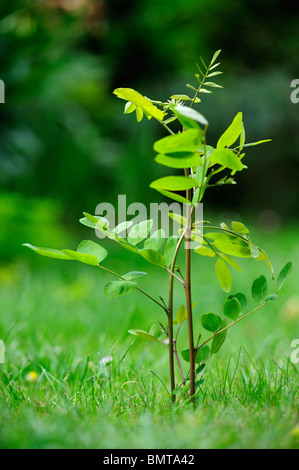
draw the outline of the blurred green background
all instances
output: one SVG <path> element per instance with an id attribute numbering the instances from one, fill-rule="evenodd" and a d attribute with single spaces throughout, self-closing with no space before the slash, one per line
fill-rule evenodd
<path id="1" fill-rule="evenodd" d="M 270 144 L 248 149 L 246 160 L 249 169 L 238 176 L 239 186 L 211 190 L 206 199 L 206 211 L 227 212 L 254 219 L 261 228 L 272 231 L 297 218 L 299 206 L 298 106 L 290 101 L 291 84 L 299 68 L 298 41 L 299 18 L 295 6 L 276 0 L 242 2 L 229 0 L 221 3 L 215 0 L 159 2 L 155 0 L 134 0 L 127 2 L 116 0 L 56 0 L 38 1 L 2 0 L 0 8 L 0 46 L 1 60 L 0 77 L 6 84 L 6 103 L 0 106 L 1 121 L 0 136 L 0 213 L 1 219 L 0 256 L 7 259 L 24 252 L 20 242 L 29 241 L 36 245 L 55 244 L 58 248 L 70 232 L 83 233 L 76 223 L 83 210 L 93 212 L 97 204 L 103 201 L 115 202 L 117 194 L 127 194 L 128 203 L 138 201 L 147 203 L 159 197 L 147 187 L 155 177 L 163 175 L 163 168 L 153 163 L 152 143 L 164 134 L 163 128 L 153 121 L 137 124 L 133 115 L 123 116 L 123 103 L 111 93 L 116 86 L 133 87 L 150 98 L 166 100 L 172 93 L 186 93 L 185 84 L 194 80 L 195 64 L 201 56 L 208 60 L 214 51 L 221 48 L 222 75 L 218 80 L 225 88 L 203 97 L 200 109 L 210 122 L 209 139 L 212 146 L 238 111 L 243 110 L 248 142 L 266 138 L 274 139 Z"/>
<path id="2" fill-rule="evenodd" d="M 298 228 L 299 192 L 299 106 L 290 102 L 291 81 L 298 78 L 299 65 L 298 42 L 299 18 L 296 5 L 278 0 L 225 0 L 173 0 L 169 2 L 154 0 L 0 0 L 0 77 L 6 84 L 6 104 L 0 104 L 0 338 L 4 340 L 9 356 L 3 369 L 2 394 L 3 416 L 1 440 L 4 447 L 91 446 L 133 446 L 129 433 L 116 425 L 106 439 L 89 432 L 89 438 L 79 436 L 81 427 L 64 419 L 55 426 L 43 425 L 43 418 L 77 406 L 82 418 L 89 407 L 98 409 L 88 397 L 79 404 L 76 397 L 79 376 L 83 386 L 85 374 L 80 373 L 91 358 L 89 374 L 93 375 L 103 357 L 112 351 L 118 361 L 133 339 L 127 334 L 128 327 L 148 329 L 159 317 L 157 308 L 136 294 L 109 301 L 103 297 L 102 283 L 112 279 L 107 275 L 101 276 L 88 266 L 45 259 L 22 247 L 22 243 L 59 248 L 73 248 L 84 238 L 94 239 L 94 234 L 77 222 L 84 210 L 92 214 L 101 201 L 117 202 L 117 194 L 127 194 L 127 203 L 160 201 L 159 195 L 148 188 L 151 181 L 166 174 L 165 168 L 154 163 L 152 143 L 165 135 L 164 128 L 152 120 L 137 124 L 134 115 L 123 116 L 123 102 L 112 94 L 115 87 L 133 87 L 149 98 L 165 101 L 172 93 L 186 93 L 185 84 L 192 82 L 200 56 L 207 60 L 220 48 L 223 74 L 217 81 L 225 88 L 203 96 L 198 108 L 210 122 L 208 137 L 213 146 L 238 111 L 243 111 L 247 142 L 271 138 L 271 143 L 248 149 L 246 157 L 247 170 L 238 175 L 238 185 L 212 189 L 207 193 L 204 206 L 205 218 L 214 222 L 238 220 L 247 223 L 256 241 L 266 250 L 278 272 L 286 261 L 293 260 L 295 268 L 278 302 L 267 306 L 263 314 L 247 320 L 230 334 L 227 342 L 211 369 L 216 376 L 211 391 L 225 373 L 229 355 L 237 362 L 240 344 L 255 361 L 266 361 L 266 368 L 284 371 L 291 352 L 290 342 L 298 337 L 299 301 L 297 284 L 299 255 Z M 289 390 L 283 386 L 284 404 L 279 417 L 272 413 L 276 386 L 269 378 L 269 415 L 273 422 L 266 433 L 264 422 L 255 428 L 255 414 L 245 410 L 238 429 L 232 412 L 231 444 L 222 443 L 228 429 L 215 426 L 215 434 L 202 427 L 202 446 L 286 446 L 284 436 L 293 429 L 298 446 L 298 416 L 291 411 Z M 154 370 L 168 383 L 167 356 L 138 340 L 126 358 L 115 394 L 122 398 L 124 381 L 132 376 L 165 394 L 165 390 L 149 371 Z M 219 312 L 225 296 L 218 286 L 212 260 L 199 258 L 194 263 L 194 300 L 198 302 L 195 323 L 198 330 L 200 314 L 209 311 Z M 156 268 L 107 242 L 102 244 L 110 251 L 107 265 L 122 273 L 136 269 L 150 272 L 142 284 L 153 296 L 167 295 L 167 278 Z M 172 428 L 164 433 L 166 441 L 160 440 L 159 423 L 153 424 L 152 435 L 148 435 L 149 424 L 145 419 L 137 446 L 191 446 L 200 444 L 183 439 L 187 432 L 179 428 L 176 440 L 169 442 Z M 265 263 L 244 262 L 244 275 L 233 273 L 234 289 L 244 290 L 249 298 L 251 281 L 263 272 L 270 281 Z M 38 372 L 40 379 L 34 390 L 25 380 L 30 370 Z M 23 426 L 18 415 L 12 421 L 10 407 L 18 406 L 23 403 Z M 259 367 L 249 367 L 253 382 L 260 379 Z M 241 379 L 236 394 L 242 404 L 243 384 Z M 275 426 L 282 416 L 286 418 L 277 435 Z M 177 308 L 183 300 L 179 291 L 174 299 Z M 125 394 L 123 406 L 135 406 Z M 94 393 L 107 401 L 106 391 Z M 105 435 L 107 422 L 104 414 L 102 430 Z M 263 387 L 259 393 L 262 401 L 266 395 Z M 205 444 L 205 435 L 213 440 Z M 245 352 L 241 364 L 247 362 Z M 144 409 L 143 401 L 136 409 Z"/>

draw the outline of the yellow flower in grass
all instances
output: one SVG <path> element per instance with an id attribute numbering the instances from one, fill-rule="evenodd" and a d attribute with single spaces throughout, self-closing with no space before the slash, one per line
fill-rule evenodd
<path id="1" fill-rule="evenodd" d="M 29 382 L 36 383 L 39 377 L 38 373 L 35 371 L 30 371 L 25 377 L 25 379 Z"/>

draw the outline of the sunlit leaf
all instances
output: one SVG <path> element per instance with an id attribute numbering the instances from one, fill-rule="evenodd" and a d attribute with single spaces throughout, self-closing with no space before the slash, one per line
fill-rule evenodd
<path id="1" fill-rule="evenodd" d="M 242 270 L 241 268 L 235 260 L 226 255 L 222 253 L 220 253 L 219 256 L 221 256 L 224 260 L 225 262 L 229 264 L 237 270 L 237 271 L 242 272 Z"/>
<path id="2" fill-rule="evenodd" d="M 258 142 L 249 143 L 241 145 L 240 146 L 241 148 L 254 146 L 259 145 L 263 143 L 266 143 L 271 141 L 273 139 L 265 139 L 267 140 L 256 141 Z M 235 147 L 238 148 L 240 147 Z"/>
<path id="3" fill-rule="evenodd" d="M 177 191 L 186 190 L 190 189 L 199 185 L 198 181 L 194 178 L 183 176 L 167 176 L 154 181 L 150 185 L 150 187 L 158 190 Z"/>
<path id="4" fill-rule="evenodd" d="M 181 305 L 177 311 L 176 315 L 176 319 L 179 323 L 183 323 L 187 318 L 187 311 L 184 305 Z"/>
<path id="5" fill-rule="evenodd" d="M 133 226 L 130 231 L 128 235 L 127 240 L 130 244 L 134 246 L 138 244 L 142 240 L 146 239 L 153 225 L 153 221 L 154 220 L 150 219 L 149 220 L 145 220 L 138 223 Z"/>
<path id="6" fill-rule="evenodd" d="M 112 231 L 115 235 L 119 237 L 120 236 L 125 234 L 122 232 L 126 232 L 133 224 L 133 221 L 124 221 L 117 225 Z"/>
<path id="7" fill-rule="evenodd" d="M 186 226 L 187 222 L 187 218 L 181 215 L 174 212 L 169 212 L 168 216 L 183 227 Z"/>
<path id="8" fill-rule="evenodd" d="M 220 258 L 218 258 L 215 265 L 215 269 L 218 280 L 220 285 L 225 292 L 229 292 L 231 289 L 231 277 L 230 272 L 225 262 Z"/>
<path id="9" fill-rule="evenodd" d="M 195 253 L 196 253 L 203 256 L 214 257 L 216 255 L 215 250 L 214 252 L 211 248 L 204 246 L 202 246 L 198 248 L 195 248 Z"/>
<path id="10" fill-rule="evenodd" d="M 91 222 L 87 217 L 86 217 L 79 219 L 79 222 L 84 225 L 95 229 L 96 227 L 96 223 L 99 222 L 101 222 L 103 226 L 104 227 L 108 228 L 109 224 L 109 221 L 106 219 L 102 217 L 97 216 L 93 216 L 96 220 L 97 218 L 97 222 Z"/>
<path id="11" fill-rule="evenodd" d="M 225 167 L 233 170 L 240 171 L 244 168 L 244 166 L 241 161 L 236 154 L 231 151 L 227 149 L 216 149 L 213 153 L 209 158 L 209 161 L 213 162 Z"/>
<path id="12" fill-rule="evenodd" d="M 158 342 L 158 340 L 156 337 L 145 331 L 137 329 L 132 329 L 128 331 L 131 335 L 133 335 L 138 336 L 144 339 L 155 342 Z"/>
<path id="13" fill-rule="evenodd" d="M 242 131 L 242 114 L 240 111 L 235 117 L 232 123 L 220 138 L 217 143 L 217 149 L 223 149 L 226 147 L 230 148 L 232 144 L 237 140 L 240 135 Z M 238 168 L 233 168 L 236 169 Z"/>
<path id="14" fill-rule="evenodd" d="M 181 169 L 184 168 L 189 168 L 201 165 L 201 158 L 199 154 L 188 152 L 178 152 L 170 154 L 171 156 L 160 154 L 155 157 L 155 161 L 158 163 L 168 167 Z"/>
<path id="15" fill-rule="evenodd" d="M 208 121 L 206 119 L 203 115 L 192 108 L 188 106 L 174 106 L 176 107 L 172 107 L 173 112 L 178 116 L 178 118 L 181 123 L 186 129 L 199 128 L 198 124 L 200 124 L 204 126 L 208 126 Z"/>
<path id="16" fill-rule="evenodd" d="M 164 251 L 164 258 L 166 262 L 166 266 L 170 266 L 173 260 L 177 245 L 178 241 L 178 237 L 174 236 L 170 236 L 172 237 L 169 237 L 166 243 Z"/>
<path id="17" fill-rule="evenodd" d="M 73 260 L 73 258 L 67 255 L 60 250 L 57 250 L 49 248 L 37 247 L 27 243 L 23 244 L 23 246 L 25 246 L 29 248 L 39 254 L 47 257 L 65 260 Z"/>
<path id="18" fill-rule="evenodd" d="M 97 257 L 98 261 L 99 262 L 103 261 L 107 256 L 108 255 L 107 250 L 98 244 L 92 241 L 88 240 L 84 240 L 78 245 L 77 252 L 92 255 Z"/>
<path id="19" fill-rule="evenodd" d="M 163 229 L 158 229 L 160 230 L 155 231 L 151 237 L 146 239 L 144 244 L 144 248 L 151 249 L 157 251 L 163 246 L 166 236 L 165 238 L 165 233 Z"/>
<path id="20" fill-rule="evenodd" d="M 172 153 L 181 152 L 194 152 L 201 145 L 202 139 L 201 131 L 198 129 L 191 129 L 177 134 L 176 134 L 165 137 L 155 142 L 154 149 L 157 153 L 162 154 L 168 155 Z"/>
<path id="21" fill-rule="evenodd" d="M 235 221 L 232 221 L 232 228 L 234 232 L 240 233 L 242 234 L 249 233 L 249 231 L 248 229 L 243 223 Z"/>
<path id="22" fill-rule="evenodd" d="M 77 261 L 82 262 L 82 263 L 91 265 L 96 266 L 99 264 L 98 258 L 96 256 L 89 254 L 82 253 L 75 251 L 67 249 L 61 251 L 63 252 L 63 253 Z"/>
<path id="23" fill-rule="evenodd" d="M 149 118 L 153 117 L 162 122 L 164 115 L 164 113 L 159 109 L 149 100 L 143 96 L 138 92 L 130 88 L 116 88 L 113 92 L 116 96 L 129 102 L 135 105 L 137 109 L 141 109 L 144 114 Z"/>
<path id="24" fill-rule="evenodd" d="M 157 189 L 158 193 L 159 192 L 163 195 L 178 202 L 185 204 L 191 204 L 191 203 L 188 199 L 181 195 L 174 192 L 169 191 L 161 189 Z"/>
<path id="25" fill-rule="evenodd" d="M 248 238 L 248 246 L 250 250 L 251 254 L 252 257 L 256 259 L 259 257 L 260 253 L 260 251 L 258 247 L 252 242 L 250 238 Z"/>
<path id="26" fill-rule="evenodd" d="M 219 241 L 215 241 L 213 244 L 218 250 L 225 254 L 242 258 L 251 258 L 251 253 L 248 247 L 243 246 L 235 243 L 223 242 Z"/>
<path id="27" fill-rule="evenodd" d="M 276 283 L 277 292 L 279 292 L 284 284 L 286 280 L 290 274 L 293 268 L 293 266 L 292 262 L 288 262 L 283 268 L 280 272 L 277 279 L 277 285 Z"/>
<path id="28" fill-rule="evenodd" d="M 219 50 L 217 50 L 214 54 L 210 63 L 210 67 L 212 66 L 217 59 L 220 53 L 221 53 L 221 49 Z"/>

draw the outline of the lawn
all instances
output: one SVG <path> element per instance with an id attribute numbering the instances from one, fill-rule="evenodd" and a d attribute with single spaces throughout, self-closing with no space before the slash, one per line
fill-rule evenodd
<path id="1" fill-rule="evenodd" d="M 1 302 L 0 335 L 6 346 L 6 363 L 0 365 L 0 448 L 157 448 L 175 449 L 208 448 L 299 448 L 298 384 L 298 366 L 290 361 L 292 340 L 299 338 L 299 311 L 298 270 L 299 258 L 298 227 L 286 227 L 271 235 L 256 236 L 271 258 L 277 273 L 288 260 L 293 260 L 294 269 L 279 298 L 229 330 L 228 338 L 220 352 L 210 360 L 206 367 L 195 413 L 185 401 L 180 400 L 171 408 L 168 392 L 164 385 L 168 386 L 167 349 L 127 334 L 129 328 L 149 329 L 153 323 L 164 319 L 162 310 L 137 292 L 110 301 L 103 296 L 103 284 L 112 278 L 94 267 L 37 257 L 33 252 L 25 252 L 23 257 L 10 264 L 2 264 L 0 270 L 0 296 Z M 217 284 L 213 260 L 193 255 L 193 291 L 195 330 L 199 331 L 200 314 L 211 312 L 222 315 L 222 304 L 226 297 Z M 150 273 L 140 280 L 140 286 L 156 297 L 167 295 L 167 276 L 161 269 L 148 265 L 146 261 L 113 248 L 104 264 L 122 273 L 137 269 Z M 263 261 L 245 260 L 243 275 L 233 273 L 233 292 L 243 291 L 249 298 L 251 282 L 261 274 L 266 275 L 270 286 L 271 280 Z M 176 292 L 175 304 L 178 308 L 185 297 L 179 288 Z M 187 347 L 187 336 L 184 330 L 179 349 Z M 112 363 L 104 360 L 111 355 Z"/>

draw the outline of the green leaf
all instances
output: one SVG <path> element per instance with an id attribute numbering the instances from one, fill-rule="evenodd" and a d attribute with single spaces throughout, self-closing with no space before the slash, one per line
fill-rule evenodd
<path id="1" fill-rule="evenodd" d="M 244 144 L 242 145 L 241 143 L 240 147 L 236 147 L 236 149 L 241 147 L 241 148 L 245 147 L 249 147 L 259 145 L 263 143 L 266 143 L 272 141 L 272 139 L 265 139 L 267 140 L 263 140 L 251 143 Z"/>
<path id="2" fill-rule="evenodd" d="M 131 335 L 133 335 L 138 336 L 144 339 L 155 342 L 158 342 L 158 339 L 152 335 L 148 333 L 145 331 L 138 329 L 132 329 L 128 331 Z"/>
<path id="3" fill-rule="evenodd" d="M 277 292 L 279 292 L 284 284 L 287 278 L 290 274 L 293 268 L 293 266 L 292 262 L 288 262 L 283 268 L 279 274 L 277 280 Z"/>
<path id="4" fill-rule="evenodd" d="M 198 248 L 195 248 L 195 253 L 196 253 L 203 256 L 214 257 L 216 255 L 215 250 L 214 252 L 211 248 L 204 246 L 202 246 Z"/>
<path id="5" fill-rule="evenodd" d="M 209 156 L 209 161 L 220 165 L 233 170 L 240 171 L 244 168 L 244 166 L 241 161 L 236 154 L 231 151 L 227 149 L 216 149 L 210 157 Z"/>
<path id="6" fill-rule="evenodd" d="M 141 277 L 148 274 L 146 272 L 136 271 L 131 271 L 122 276 L 126 281 L 130 281 L 136 278 Z"/>
<path id="7" fill-rule="evenodd" d="M 96 256 L 89 254 L 82 253 L 75 251 L 67 249 L 61 251 L 68 256 L 72 258 L 77 261 L 82 262 L 82 263 L 91 265 L 96 266 L 99 264 L 98 258 Z"/>
<path id="8" fill-rule="evenodd" d="M 251 254 L 252 257 L 256 259 L 259 257 L 260 253 L 260 251 L 258 247 L 252 242 L 250 238 L 248 238 L 248 246 L 250 250 Z"/>
<path id="9" fill-rule="evenodd" d="M 158 229 L 160 230 L 155 231 L 151 237 L 145 240 L 144 247 L 144 248 L 151 249 L 157 251 L 163 246 L 165 239 L 165 233 L 163 229 Z"/>
<path id="10" fill-rule="evenodd" d="M 228 299 L 237 298 L 240 304 L 241 310 L 242 313 L 246 308 L 247 306 L 247 300 L 246 296 L 242 293 L 236 293 L 238 294 L 230 295 L 228 298 Z"/>
<path id="11" fill-rule="evenodd" d="M 102 233 L 109 237 L 115 237 L 115 236 L 108 227 L 109 223 L 106 219 L 98 216 L 94 216 L 88 213 L 84 212 L 82 213 L 85 215 L 85 219 L 79 219 L 84 222 L 84 225 L 88 225 L 88 226 L 100 231 Z M 85 220 L 86 218 L 88 220 L 86 221 Z M 89 220 L 89 225 L 88 222 Z"/>
<path id="12" fill-rule="evenodd" d="M 133 221 L 124 221 L 116 226 L 112 231 L 112 233 L 116 235 L 118 237 L 124 232 L 128 229 L 133 225 Z"/>
<path id="13" fill-rule="evenodd" d="M 178 202 L 180 202 L 186 204 L 191 204 L 191 202 L 186 198 L 178 194 L 174 193 L 173 192 L 160 189 L 158 190 L 157 188 L 157 191 L 161 193 L 163 195 Z"/>
<path id="14" fill-rule="evenodd" d="M 161 122 L 163 120 L 164 114 L 161 110 L 154 106 L 152 102 L 143 96 L 138 92 L 132 89 L 128 88 L 116 88 L 113 92 L 116 96 L 129 102 L 133 104 L 138 108 L 140 108 L 149 119 L 153 117 Z"/>
<path id="15" fill-rule="evenodd" d="M 243 223 L 235 221 L 232 221 L 232 228 L 234 232 L 240 233 L 242 234 L 249 233 L 249 231 L 248 229 Z"/>
<path id="16" fill-rule="evenodd" d="M 127 240 L 128 242 L 134 246 L 136 245 L 147 237 L 153 225 L 153 221 L 154 220 L 150 219 L 149 220 L 145 220 L 138 223 L 132 227 L 128 235 Z"/>
<path id="17" fill-rule="evenodd" d="M 224 149 L 224 147 L 230 147 L 237 140 L 240 135 L 242 131 L 242 114 L 240 111 L 235 117 L 232 123 L 220 138 L 217 143 L 217 149 Z"/>
<path id="18" fill-rule="evenodd" d="M 204 328 L 208 331 L 215 332 L 218 330 L 222 322 L 222 319 L 218 316 L 213 313 L 209 313 L 207 314 L 203 314 L 201 317 L 201 323 L 203 327 Z"/>
<path id="19" fill-rule="evenodd" d="M 210 353 L 210 349 L 208 345 L 204 345 L 198 350 L 195 358 L 195 362 L 198 364 L 202 363 L 204 361 L 209 357 Z M 187 348 L 181 351 L 182 358 L 189 363 L 190 361 L 189 348 Z"/>
<path id="20" fill-rule="evenodd" d="M 79 219 L 79 222 L 84 225 L 91 228 L 96 228 L 96 223 L 94 222 L 92 222 L 86 217 Z M 102 223 L 104 228 L 105 226 L 107 229 L 109 225 L 109 221 L 106 219 L 102 217 L 96 216 L 93 217 L 96 219 L 97 219 L 97 221 Z"/>
<path id="21" fill-rule="evenodd" d="M 194 152 L 201 145 L 202 139 L 201 131 L 198 129 L 190 129 L 186 131 L 165 137 L 155 142 L 154 149 L 157 153 L 166 155 L 178 152 Z"/>
<path id="22" fill-rule="evenodd" d="M 204 116 L 192 108 L 185 106 L 175 106 L 173 107 L 172 108 L 173 112 L 177 115 L 179 120 L 181 123 L 186 129 L 199 128 L 198 124 L 197 123 L 204 125 L 202 126 L 207 126 L 208 122 Z"/>
<path id="23" fill-rule="evenodd" d="M 195 358 L 195 362 L 198 364 L 199 364 L 205 361 L 210 355 L 210 349 L 208 345 L 206 345 L 208 344 L 204 345 L 198 350 Z"/>
<path id="24" fill-rule="evenodd" d="M 198 187 L 199 185 L 198 181 L 194 178 L 183 176 L 167 176 L 154 181 L 150 185 L 150 187 L 159 190 L 176 191 L 180 191 L 190 189 L 194 187 Z"/>
<path id="25" fill-rule="evenodd" d="M 129 251 L 133 252 L 134 253 L 138 253 L 139 250 L 133 246 L 129 245 L 125 240 L 121 241 L 117 239 L 113 238 L 114 242 L 115 241 L 121 246 Z"/>
<path id="26" fill-rule="evenodd" d="M 183 227 L 187 224 L 187 218 L 181 215 L 174 212 L 169 212 L 168 216 Z"/>
<path id="27" fill-rule="evenodd" d="M 248 247 L 245 247 L 241 245 L 234 243 L 224 242 L 218 241 L 216 240 L 213 245 L 219 250 L 224 253 L 228 255 L 234 256 L 242 258 L 251 258 L 251 253 Z"/>
<path id="28" fill-rule="evenodd" d="M 91 255 L 95 256 L 98 260 L 99 263 L 104 260 L 107 256 L 108 254 L 106 250 L 95 242 L 88 240 L 84 240 L 78 245 L 77 252 Z"/>
<path id="29" fill-rule="evenodd" d="M 264 301 L 265 301 L 265 303 L 273 301 L 277 299 L 278 297 L 278 295 L 276 294 L 272 294 L 270 295 L 269 295 L 266 297 Z"/>
<path id="30" fill-rule="evenodd" d="M 230 296 L 224 303 L 223 308 L 223 312 L 225 316 L 235 321 L 238 317 L 241 311 L 241 305 L 237 297 L 233 296 Z"/>
<path id="31" fill-rule="evenodd" d="M 217 58 L 221 52 L 221 48 L 220 50 L 217 50 L 214 54 L 210 63 L 209 67 L 211 67 L 217 59 Z"/>
<path id="32" fill-rule="evenodd" d="M 166 266 L 168 266 L 169 267 L 172 263 L 176 249 L 176 248 L 178 241 L 178 237 L 174 236 L 170 236 L 172 237 L 169 237 L 166 243 L 164 251 L 164 257 L 166 262 Z"/>
<path id="33" fill-rule="evenodd" d="M 237 271 L 242 272 L 242 270 L 241 268 L 235 260 L 224 254 L 220 254 L 219 256 L 221 256 L 223 258 L 225 262 L 229 264 L 237 270 Z"/>
<path id="34" fill-rule="evenodd" d="M 40 247 L 37 247 L 27 243 L 23 244 L 23 246 L 25 246 L 31 249 L 40 255 L 52 258 L 66 260 L 73 260 L 73 258 L 67 255 L 60 250 L 53 249 Z"/>
<path id="35" fill-rule="evenodd" d="M 177 311 L 176 315 L 176 319 L 180 324 L 184 322 L 187 318 L 187 311 L 184 305 L 181 305 Z"/>
<path id="36" fill-rule="evenodd" d="M 87 226 L 94 226 L 94 228 L 102 227 L 104 228 L 108 228 L 109 224 L 109 222 L 108 220 L 104 218 L 99 216 L 95 216 L 85 212 L 83 212 L 83 216 L 84 214 L 85 218 L 79 220 L 82 221 L 86 226 L 89 221 L 91 223 Z"/>
<path id="37" fill-rule="evenodd" d="M 170 96 L 171 99 L 187 101 L 192 101 L 193 99 L 188 96 L 189 95 L 183 94 L 175 94 Z"/>
<path id="38" fill-rule="evenodd" d="M 128 114 L 134 112 L 136 110 L 136 106 L 130 102 L 127 102 L 125 106 L 124 114 Z"/>
<path id="39" fill-rule="evenodd" d="M 267 281 L 265 277 L 266 276 L 261 275 L 259 278 L 255 279 L 252 285 L 252 296 L 254 300 L 257 304 L 259 304 L 263 302 L 267 294 Z"/>
<path id="40" fill-rule="evenodd" d="M 227 330 L 224 330 L 224 331 L 218 334 L 213 338 L 211 348 L 211 354 L 215 354 L 219 351 L 225 340 L 227 335 Z M 223 320 L 220 329 L 220 330 L 226 327 L 227 326 L 227 322 L 224 318 Z"/>
<path id="41" fill-rule="evenodd" d="M 224 291 L 228 293 L 231 289 L 231 277 L 230 272 L 225 262 L 220 258 L 218 258 L 215 265 L 215 269 L 218 280 L 221 287 Z"/>
<path id="42" fill-rule="evenodd" d="M 207 75 L 207 77 L 210 77 L 219 75 L 223 73 L 224 72 L 219 71 L 218 72 L 214 72 Z"/>
<path id="43" fill-rule="evenodd" d="M 243 239 L 236 235 L 232 234 L 215 232 L 210 232 L 205 234 L 205 237 L 213 240 L 218 241 L 230 243 L 232 243 L 246 247 L 248 246 L 247 240 Z"/>
<path id="44" fill-rule="evenodd" d="M 273 267 L 271 262 L 268 256 L 264 250 L 260 249 L 260 253 L 258 258 L 255 259 L 260 260 L 265 260 L 268 267 L 271 273 L 272 277 L 272 278 L 275 282 L 275 275 Z"/>
<path id="45" fill-rule="evenodd" d="M 171 156 L 160 154 L 156 156 L 155 161 L 158 163 L 168 167 L 181 169 L 184 168 L 189 168 L 201 165 L 202 163 L 200 155 L 194 153 L 188 152 L 177 152 L 171 154 Z"/>
<path id="46" fill-rule="evenodd" d="M 113 298 L 122 295 L 127 294 L 133 291 L 137 288 L 137 283 L 129 281 L 126 281 L 121 280 L 117 281 L 112 281 L 108 283 L 104 286 L 104 295 L 108 298 Z"/>
<path id="47" fill-rule="evenodd" d="M 139 254 L 148 261 L 152 263 L 153 264 L 158 265 L 163 267 L 166 266 L 166 261 L 165 259 L 159 252 L 152 249 L 141 249 L 140 251 L 139 249 Z"/>

